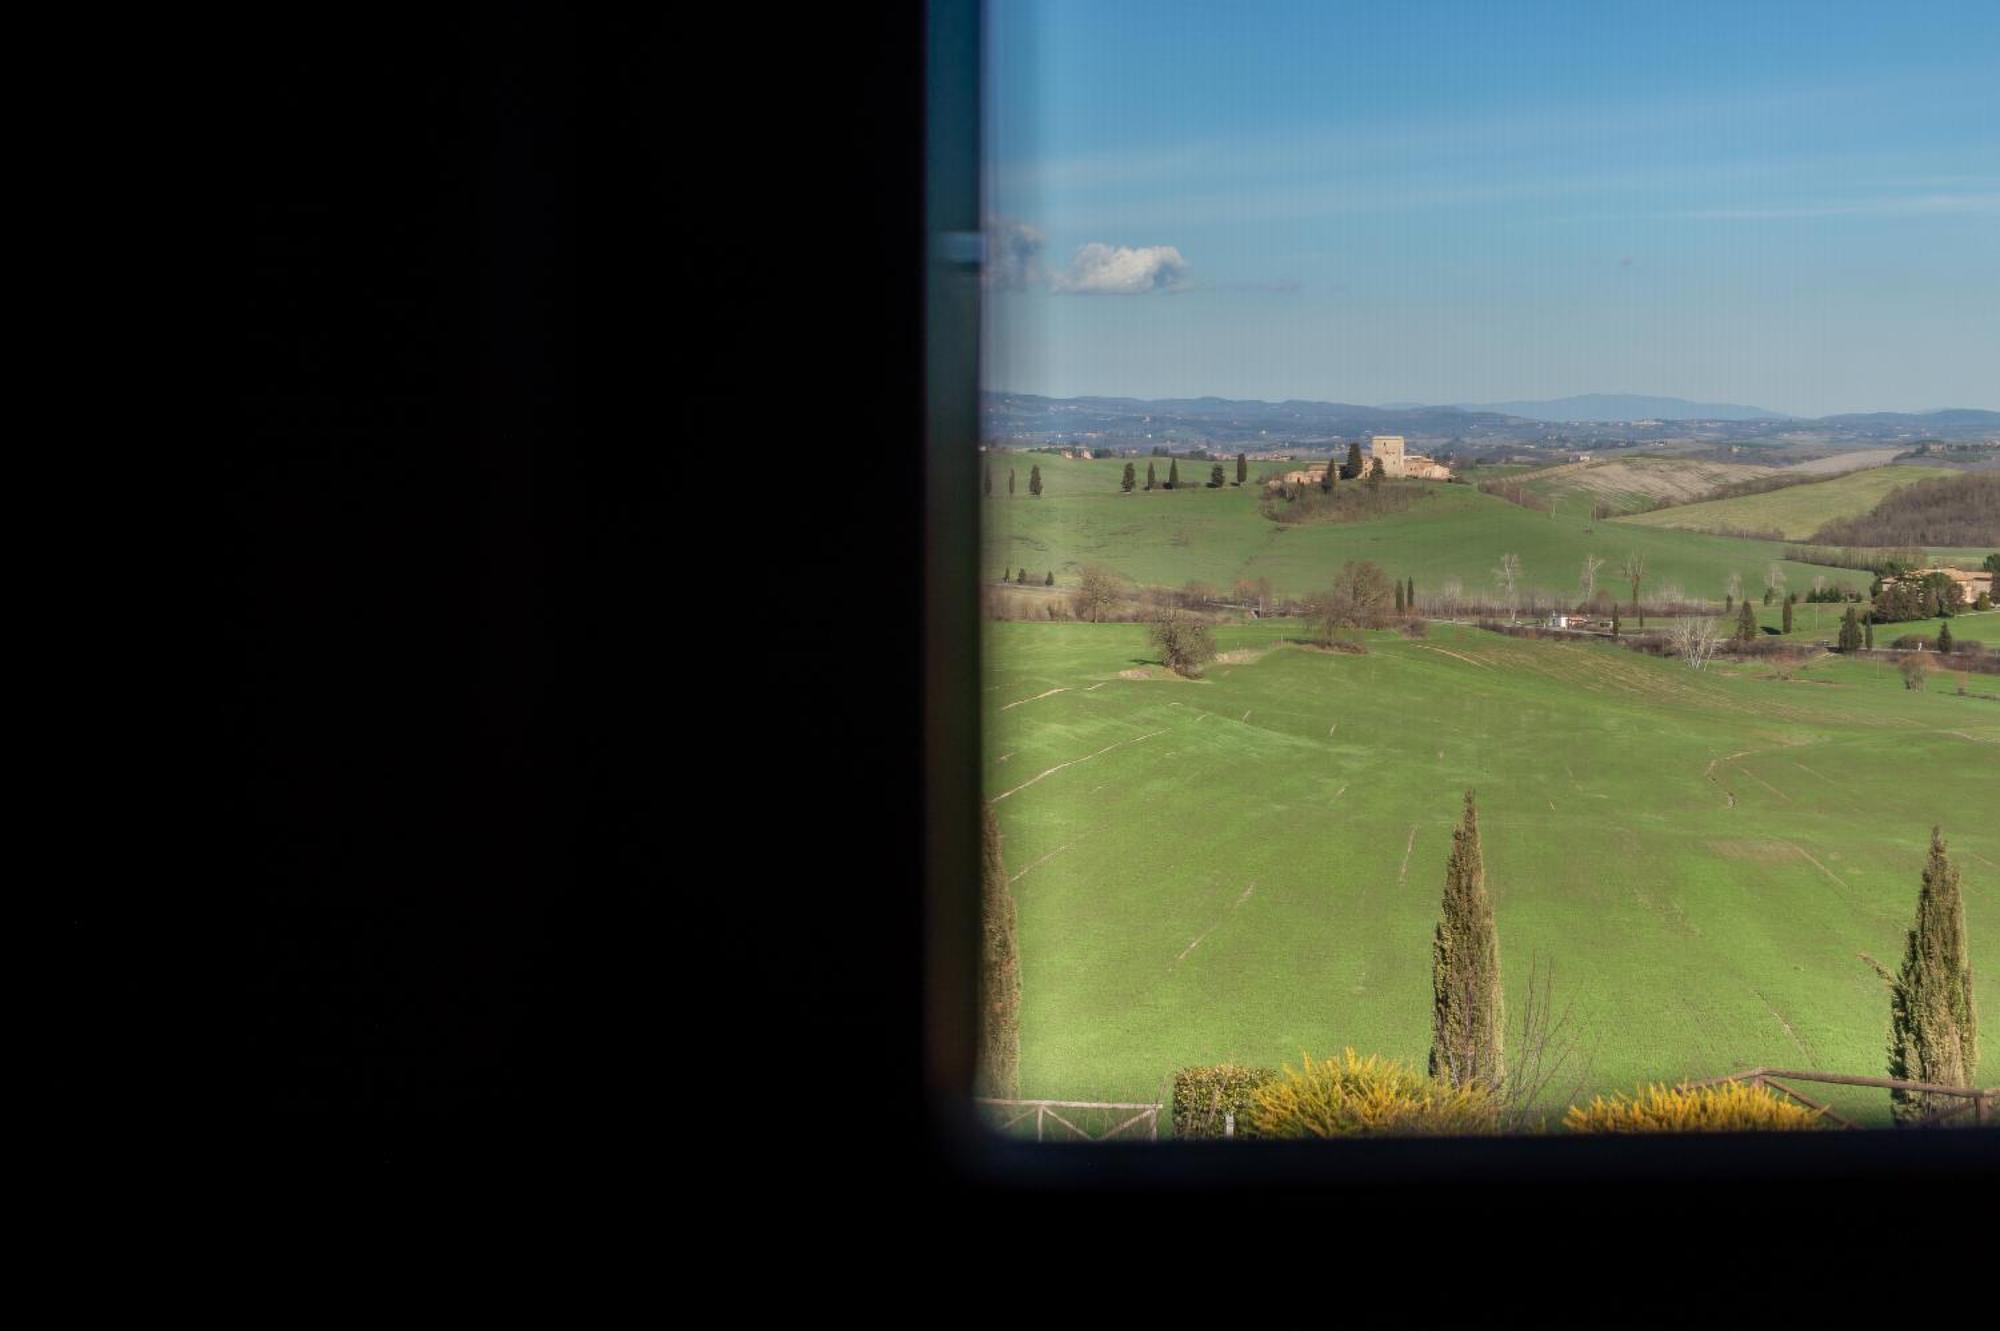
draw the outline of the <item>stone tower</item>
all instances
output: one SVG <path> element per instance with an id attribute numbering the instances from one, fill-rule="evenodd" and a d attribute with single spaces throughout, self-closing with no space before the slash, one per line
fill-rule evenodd
<path id="1" fill-rule="evenodd" d="M 1393 478 L 1404 477 L 1406 473 L 1404 446 L 1404 436 L 1372 435 L 1370 445 L 1371 459 L 1381 459 L 1385 476 Z"/>

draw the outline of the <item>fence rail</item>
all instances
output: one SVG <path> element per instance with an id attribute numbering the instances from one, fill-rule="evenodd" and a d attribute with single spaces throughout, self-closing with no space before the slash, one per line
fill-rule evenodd
<path id="1" fill-rule="evenodd" d="M 1828 1107 L 1776 1079 L 1910 1091 L 1963 1099 L 1964 1103 L 1931 1113 L 1918 1121 L 1925 1126 L 1937 1124 L 1971 1110 L 1978 1125 L 1985 1126 L 2000 1122 L 2000 1114 L 1996 1114 L 1996 1101 L 2000 1099 L 2000 1087 L 1974 1088 L 1958 1087 L 1890 1078 L 1759 1067 L 1683 1085 L 1687 1090 L 1731 1082 L 1746 1082 L 1754 1087 L 1767 1087 L 1813 1109 L 1845 1128 L 1854 1129 L 1860 1126 L 1834 1112 Z"/>
<path id="2" fill-rule="evenodd" d="M 1003 1132 L 1033 1115 L 1036 1123 L 1036 1141 L 1044 1141 L 1051 1120 L 1065 1130 L 1067 1135 L 1058 1135 L 1057 1140 L 1105 1141 L 1122 1136 L 1143 1123 L 1147 1139 L 1157 1140 L 1159 1136 L 1159 1114 L 1165 1105 L 1160 1103 L 1121 1103 L 1048 1100 L 1007 1100 L 981 1097 L 976 1103 L 1003 1112 L 1018 1111 L 995 1126 Z M 1073 1122 L 1060 1111 L 1070 1111 L 1074 1117 L 1082 1117 L 1082 1111 L 1127 1111 L 1130 1115 L 1107 1129 L 1094 1134 Z M 1129 1137 L 1136 1138 L 1140 1134 L 1134 1130 Z"/>

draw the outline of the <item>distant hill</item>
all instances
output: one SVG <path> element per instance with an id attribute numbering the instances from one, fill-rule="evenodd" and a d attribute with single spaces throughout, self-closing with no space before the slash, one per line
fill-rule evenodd
<path id="1" fill-rule="evenodd" d="M 1473 405 L 1460 404 L 1465 410 L 1491 412 L 1535 420 L 1559 422 L 1665 420 L 1784 420 L 1790 417 L 1758 407 L 1733 404 L 1695 402 L 1679 398 L 1620 394 L 1587 394 L 1552 400 L 1524 401 Z"/>
<path id="2" fill-rule="evenodd" d="M 1852 426 L 1900 426 L 1913 429 L 1960 428 L 2000 430 L 2000 411 L 1973 409 L 1945 409 L 1922 413 L 1854 413 L 1824 417 L 1823 422 Z"/>

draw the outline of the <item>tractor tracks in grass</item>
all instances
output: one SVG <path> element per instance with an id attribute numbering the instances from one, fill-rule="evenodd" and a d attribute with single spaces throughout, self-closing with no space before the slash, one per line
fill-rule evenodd
<path id="1" fill-rule="evenodd" d="M 990 802 L 996 803 L 1058 772 L 1087 761 L 1118 748 L 1144 741 L 1167 732 L 1163 730 L 1157 730 L 1139 736 L 1121 740 L 1080 758 L 1056 765 L 1041 772 L 1020 785 L 993 797 Z"/>
<path id="2" fill-rule="evenodd" d="M 1809 1064 L 1817 1062 L 1817 1055 L 1809 1044 L 1801 1038 L 1781 1012 L 1761 990 L 1753 990 L 1772 1016 L 1780 1025 L 1787 1037 L 1807 1060 Z"/>
<path id="3" fill-rule="evenodd" d="M 1004 711 L 1063 692 L 1068 691 L 1067 686 L 1050 689 L 1033 697 L 1021 699 L 1004 705 L 999 710 Z"/>
<path id="4" fill-rule="evenodd" d="M 1175 959 L 1173 965 L 1177 966 L 1224 923 L 1250 898 L 1256 885 L 1254 879 L 1215 922 L 1189 943 Z"/>
<path id="5" fill-rule="evenodd" d="M 1399 869 L 1398 882 L 1399 887 L 1406 881 L 1407 870 L 1413 849 L 1415 837 L 1419 829 L 1418 825 L 1412 825 L 1407 838 L 1405 852 Z"/>

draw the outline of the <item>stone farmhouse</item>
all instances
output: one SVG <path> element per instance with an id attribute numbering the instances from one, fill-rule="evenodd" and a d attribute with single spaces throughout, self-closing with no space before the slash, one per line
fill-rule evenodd
<path id="1" fill-rule="evenodd" d="M 1985 570 L 1973 571 L 1954 568 L 1933 566 L 1906 576 L 1920 580 L 1934 573 L 1942 573 L 1960 587 L 1966 605 L 1972 605 L 1981 594 L 1994 595 L 1994 574 Z M 1896 585 L 1902 578 L 1889 578 L 1884 580 L 1884 587 Z"/>
<path id="2" fill-rule="evenodd" d="M 1377 435 L 1372 437 L 1364 453 L 1364 474 L 1376 459 L 1382 461 L 1384 474 L 1388 477 L 1446 481 L 1452 478 L 1452 469 L 1426 455 L 1406 452 L 1404 436 Z M 1329 463 L 1315 463 L 1301 469 L 1286 473 L 1268 486 L 1320 484 L 1324 479 Z M 1344 458 L 1337 452 L 1332 464 L 1344 464 Z"/>

